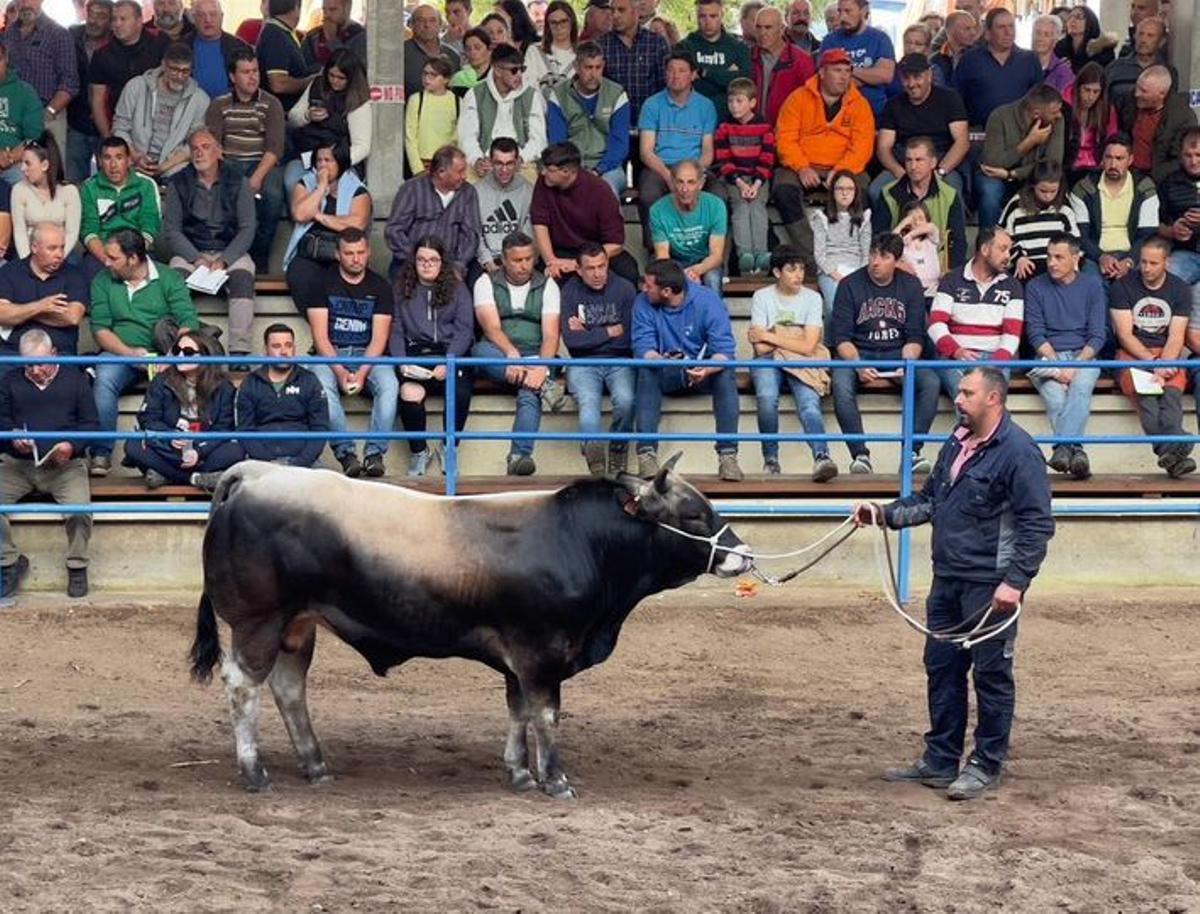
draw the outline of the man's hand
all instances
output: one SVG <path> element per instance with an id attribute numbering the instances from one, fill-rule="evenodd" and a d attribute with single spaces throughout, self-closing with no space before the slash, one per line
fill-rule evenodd
<path id="1" fill-rule="evenodd" d="M 64 466 L 74 455 L 73 445 L 68 442 L 59 442 L 51 451 L 48 457 L 48 461 L 55 466 Z"/>
<path id="2" fill-rule="evenodd" d="M 257 176 L 257 173 L 252 173 L 247 179 L 247 183 L 248 187 L 251 191 L 252 195 L 256 196 L 260 193 L 264 182 L 264 177 Z"/>
<path id="3" fill-rule="evenodd" d="M 746 184 L 742 186 L 742 198 L 747 201 L 752 201 L 756 200 L 762 185 L 758 183 Z"/>
<path id="4" fill-rule="evenodd" d="M 1193 229 L 1187 218 L 1181 218 L 1174 221 L 1171 227 L 1171 233 L 1172 237 L 1175 241 L 1184 242 L 1190 241 L 1194 234 Z"/>
<path id="5" fill-rule="evenodd" d="M 32 439 L 21 438 L 12 440 L 12 447 L 18 452 L 24 454 L 28 454 L 32 453 L 34 443 Z M 17 432 L 17 429 L 12 430 Z"/>
<path id="6" fill-rule="evenodd" d="M 546 270 L 550 277 L 557 280 L 563 275 L 577 272 L 578 268 L 577 260 L 571 259 L 554 257 L 546 262 Z"/>
<path id="7" fill-rule="evenodd" d="M 499 272 L 501 265 L 498 261 L 493 260 L 486 263 L 482 264 L 483 268 L 488 275 L 492 276 Z"/>
<path id="8" fill-rule="evenodd" d="M 447 374 L 447 370 L 445 365 L 438 365 L 432 368 L 433 379 L 440 382 L 444 382 Z"/>
<path id="9" fill-rule="evenodd" d="M 219 257 L 209 260 L 209 270 L 216 271 L 226 270 L 227 266 L 223 260 Z"/>
<path id="10" fill-rule="evenodd" d="M 1065 385 L 1070 385 L 1076 376 L 1078 369 L 1068 368 L 1060 368 L 1057 373 L 1056 380 Z"/>
<path id="11" fill-rule="evenodd" d="M 797 177 L 803 187 L 807 189 L 813 189 L 821 185 L 822 182 L 820 176 L 816 170 L 810 167 L 806 167 L 797 171 Z"/>
<path id="12" fill-rule="evenodd" d="M 1163 367 L 1154 369 L 1154 374 L 1158 377 L 1164 380 L 1169 380 L 1180 370 L 1173 367 Z"/>
<path id="13" fill-rule="evenodd" d="M 689 386 L 697 386 L 703 382 L 706 377 L 719 371 L 721 369 L 710 367 L 697 366 L 685 369 L 685 374 L 688 380 Z"/>
<path id="14" fill-rule="evenodd" d="M 766 338 L 771 332 L 766 328 L 751 326 L 747 333 L 747 339 L 752 344 L 769 342 Z"/>
<path id="15" fill-rule="evenodd" d="M 531 390 L 540 390 L 544 385 L 547 379 L 549 372 L 548 366 L 533 366 L 525 369 L 523 378 L 520 382 L 522 386 Z"/>
<path id="16" fill-rule="evenodd" d="M 505 378 L 508 383 L 515 386 L 520 386 L 525 376 L 527 369 L 519 365 L 508 365 L 505 369 Z"/>
<path id="17" fill-rule="evenodd" d="M 487 175 L 491 169 L 491 164 L 489 159 L 483 156 L 474 163 L 473 168 L 477 176 L 481 178 Z"/>
<path id="18" fill-rule="evenodd" d="M 615 324 L 607 325 L 606 332 L 609 338 L 616 338 L 621 336 L 625 331 L 624 327 L 621 323 Z"/>
<path id="19" fill-rule="evenodd" d="M 1002 614 L 1009 614 L 1016 610 L 1021 600 L 1022 592 L 1002 582 L 997 587 L 994 593 L 992 604 L 993 611 Z"/>
<path id="20" fill-rule="evenodd" d="M 1023 256 L 1018 258 L 1014 274 L 1017 279 L 1023 281 L 1032 276 L 1036 270 L 1036 265 L 1029 257 Z"/>
<path id="21" fill-rule="evenodd" d="M 1043 124 L 1040 118 L 1034 120 L 1026 139 L 1036 146 L 1041 146 L 1048 142 L 1053 132 L 1053 122 Z"/>
<path id="22" fill-rule="evenodd" d="M 34 304 L 37 306 L 39 313 L 51 313 L 60 312 L 66 309 L 69 305 L 69 300 L 67 294 L 59 293 L 60 294 L 49 295 L 37 300 Z"/>
<path id="23" fill-rule="evenodd" d="M 1004 181 L 1008 181 L 1008 170 L 1003 168 L 986 164 L 981 164 L 980 169 L 984 175 L 999 180 Z"/>
<path id="24" fill-rule="evenodd" d="M 685 276 L 692 282 L 699 283 L 703 282 L 701 276 L 694 267 L 689 267 L 684 269 Z"/>
<path id="25" fill-rule="evenodd" d="M 857 369 L 857 373 L 860 383 L 870 383 L 878 378 L 878 370 L 867 366 L 866 368 Z"/>
<path id="26" fill-rule="evenodd" d="M 1190 226 L 1200 226 L 1200 208 L 1191 208 L 1185 212 L 1183 218 Z"/>
<path id="27" fill-rule="evenodd" d="M 962 347 L 961 347 L 954 353 L 953 357 L 955 360 L 968 361 L 979 361 L 983 356 L 980 352 Z"/>
<path id="28" fill-rule="evenodd" d="M 885 526 L 885 518 L 883 506 L 877 503 L 867 502 L 858 502 L 853 506 L 851 515 L 857 527 L 880 526 Z"/>

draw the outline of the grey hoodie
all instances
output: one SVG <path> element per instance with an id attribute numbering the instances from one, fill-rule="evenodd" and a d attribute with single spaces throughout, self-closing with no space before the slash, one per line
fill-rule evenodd
<path id="1" fill-rule="evenodd" d="M 479 243 L 478 258 L 481 266 L 485 266 L 500 258 L 503 239 L 513 232 L 521 232 L 531 236 L 530 208 L 534 186 L 518 172 L 506 188 L 502 188 L 496 180 L 493 171 L 489 173 L 474 185 L 479 199 L 479 207 L 482 226 Z"/>
<path id="2" fill-rule="evenodd" d="M 151 144 L 155 115 L 160 93 L 159 79 L 163 71 L 161 66 L 150 70 L 127 83 L 116 106 L 113 122 L 113 134 L 123 138 L 139 152 L 146 152 Z M 195 128 L 202 125 L 210 100 L 194 79 L 188 79 L 179 102 L 172 113 L 167 134 L 163 139 L 159 161 L 165 161 L 177 150 L 186 146 L 189 133 Z M 178 168 L 172 169 L 172 174 L 188 164 L 185 160 Z"/>

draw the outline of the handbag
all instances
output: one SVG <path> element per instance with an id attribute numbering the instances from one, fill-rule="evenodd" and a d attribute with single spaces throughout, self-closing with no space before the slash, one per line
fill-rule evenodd
<path id="1" fill-rule="evenodd" d="M 337 261 L 337 237 L 323 230 L 312 229 L 301 238 L 298 248 L 299 255 L 309 260 L 319 263 L 331 264 Z"/>

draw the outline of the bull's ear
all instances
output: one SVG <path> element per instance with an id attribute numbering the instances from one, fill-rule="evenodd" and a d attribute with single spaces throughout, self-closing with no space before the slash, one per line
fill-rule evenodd
<path id="1" fill-rule="evenodd" d="M 680 451 L 671 456 L 661 467 L 654 479 L 654 487 L 657 492 L 664 495 L 669 489 L 669 484 L 667 480 L 667 474 L 672 471 L 682 457 L 682 452 Z"/>
<path id="2" fill-rule="evenodd" d="M 649 483 L 632 474 L 624 472 L 618 474 L 617 481 L 620 485 L 619 496 L 624 511 L 631 516 L 637 516 L 642 510 L 644 500 L 652 491 Z"/>

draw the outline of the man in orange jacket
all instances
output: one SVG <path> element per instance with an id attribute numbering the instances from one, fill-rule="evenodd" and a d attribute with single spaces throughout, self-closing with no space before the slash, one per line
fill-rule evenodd
<path id="1" fill-rule="evenodd" d="M 778 161 L 772 192 L 772 201 L 777 208 L 791 241 L 802 248 L 811 259 L 813 252 L 813 235 L 804 211 L 805 193 L 820 189 L 828 190 L 835 176 L 842 171 L 851 172 L 862 188 L 866 187 L 865 171 L 874 151 L 875 120 L 869 103 L 853 84 L 851 60 L 846 50 L 838 48 L 821 53 L 818 73 L 789 95 L 780 112 L 776 126 Z"/>

